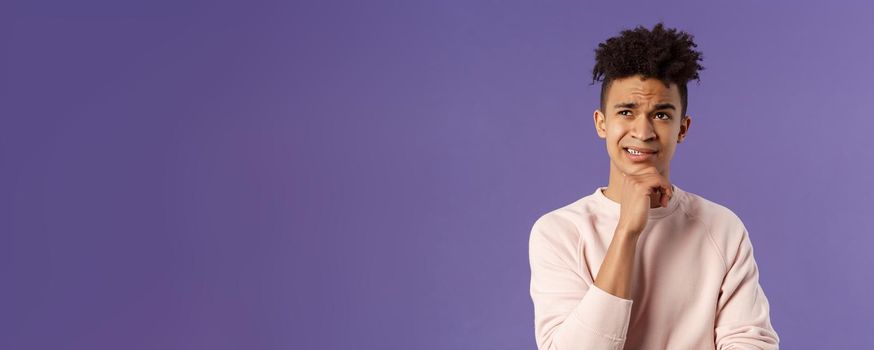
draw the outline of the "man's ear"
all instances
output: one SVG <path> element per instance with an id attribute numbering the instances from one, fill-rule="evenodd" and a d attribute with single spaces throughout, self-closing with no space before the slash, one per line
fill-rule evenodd
<path id="1" fill-rule="evenodd" d="M 691 123 L 691 116 L 687 115 L 686 114 L 685 118 L 682 118 L 680 126 L 680 131 L 678 135 L 677 143 L 681 143 L 685 138 L 687 135 L 689 127 Z"/>
<path id="2" fill-rule="evenodd" d="M 593 118 L 597 134 L 602 139 L 606 139 L 606 122 L 604 114 L 598 109 L 594 110 Z"/>

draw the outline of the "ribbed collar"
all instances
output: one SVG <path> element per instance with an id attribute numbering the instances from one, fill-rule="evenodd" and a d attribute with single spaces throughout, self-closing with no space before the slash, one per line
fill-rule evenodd
<path id="1" fill-rule="evenodd" d="M 673 213 L 679 206 L 679 202 L 685 199 L 685 191 L 684 191 L 674 184 L 672 184 L 674 195 L 669 202 L 667 207 L 650 208 L 648 215 L 648 219 L 656 219 L 665 217 Z M 602 191 L 608 187 L 598 187 L 594 192 L 592 196 L 595 203 L 607 213 L 611 216 L 615 218 L 619 217 L 621 205 L 605 196 Z"/>

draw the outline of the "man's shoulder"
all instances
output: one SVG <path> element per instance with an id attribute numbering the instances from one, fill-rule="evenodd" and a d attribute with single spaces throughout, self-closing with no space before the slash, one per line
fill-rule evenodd
<path id="1" fill-rule="evenodd" d="M 684 202 L 683 209 L 688 216 L 708 222 L 719 221 L 729 221 L 737 223 L 742 221 L 735 212 L 726 206 L 713 200 L 704 197 L 698 194 L 685 191 L 686 199 Z"/>
<path id="2" fill-rule="evenodd" d="M 545 225 L 558 224 L 572 222 L 577 222 L 582 219 L 596 214 L 596 207 L 594 204 L 594 194 L 587 194 L 587 195 L 579 197 L 571 201 L 548 211 L 538 217 L 535 221 L 534 225 Z"/>
<path id="3" fill-rule="evenodd" d="M 742 220 L 733 210 L 722 204 L 694 193 L 686 192 L 687 198 L 683 209 L 689 217 L 699 220 L 707 229 L 709 235 L 716 241 L 719 246 L 723 247 L 735 245 L 746 235 L 746 229 Z"/>
<path id="4" fill-rule="evenodd" d="M 596 206 L 593 202 L 594 198 L 594 194 L 588 194 L 546 212 L 538 217 L 532 225 L 531 235 L 550 235 L 552 240 L 557 239 L 576 239 L 580 237 L 579 227 L 583 226 L 587 226 L 586 222 L 593 220 L 598 215 Z"/>

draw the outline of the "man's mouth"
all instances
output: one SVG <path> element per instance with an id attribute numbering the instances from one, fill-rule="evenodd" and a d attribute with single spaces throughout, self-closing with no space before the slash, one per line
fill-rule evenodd
<path id="1" fill-rule="evenodd" d="M 637 148 L 633 148 L 629 147 L 627 148 L 622 148 L 628 153 L 634 155 L 639 155 L 654 154 L 658 152 L 654 150 L 653 150 Z"/>

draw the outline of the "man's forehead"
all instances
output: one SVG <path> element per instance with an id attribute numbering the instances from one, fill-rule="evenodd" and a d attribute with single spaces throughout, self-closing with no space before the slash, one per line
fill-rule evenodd
<path id="1" fill-rule="evenodd" d="M 657 79 L 651 79 L 643 80 L 636 78 L 625 78 L 627 79 L 616 80 L 612 83 L 608 93 L 608 100 L 610 104 L 623 103 L 649 104 L 672 103 L 679 102 L 680 98 L 679 94 L 679 90 L 676 84 L 671 83 L 667 88 L 663 82 Z"/>

